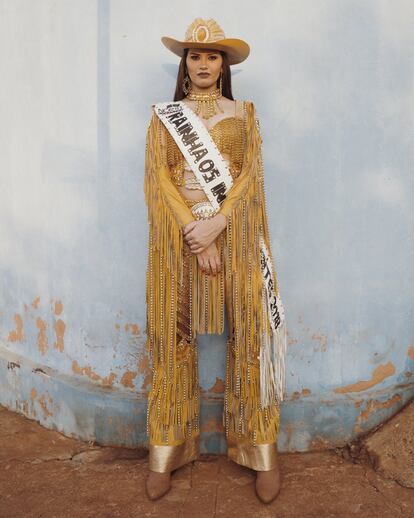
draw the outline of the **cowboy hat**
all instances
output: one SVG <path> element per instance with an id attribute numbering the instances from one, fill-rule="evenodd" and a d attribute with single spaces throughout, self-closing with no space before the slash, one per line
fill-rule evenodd
<path id="1" fill-rule="evenodd" d="M 186 32 L 184 42 L 165 36 L 161 38 L 162 43 L 170 50 L 181 58 L 184 54 L 184 49 L 189 48 L 220 50 L 227 54 L 230 66 L 244 61 L 250 53 L 250 46 L 243 40 L 234 38 L 230 39 L 226 38 L 223 31 L 214 19 L 205 20 L 201 18 L 196 18 L 189 26 Z"/>

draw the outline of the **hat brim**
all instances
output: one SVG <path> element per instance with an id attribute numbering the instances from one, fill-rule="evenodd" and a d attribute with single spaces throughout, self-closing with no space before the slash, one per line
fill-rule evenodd
<path id="1" fill-rule="evenodd" d="M 246 42 L 240 39 L 223 39 L 216 42 L 207 42 L 207 43 L 188 41 L 181 41 L 165 36 L 161 38 L 162 43 L 171 51 L 178 56 L 182 57 L 184 54 L 184 49 L 189 48 L 207 49 L 218 50 L 226 52 L 228 59 L 230 65 L 238 64 L 246 59 L 250 52 L 250 47 Z"/>

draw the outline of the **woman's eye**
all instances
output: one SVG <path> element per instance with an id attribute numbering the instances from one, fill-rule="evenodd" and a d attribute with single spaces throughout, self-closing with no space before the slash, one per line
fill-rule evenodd
<path id="1" fill-rule="evenodd" d="M 192 60 L 196 60 L 200 57 L 196 55 L 192 55 L 191 58 Z M 215 55 L 209 56 L 210 59 L 216 60 L 217 58 L 217 56 Z"/>

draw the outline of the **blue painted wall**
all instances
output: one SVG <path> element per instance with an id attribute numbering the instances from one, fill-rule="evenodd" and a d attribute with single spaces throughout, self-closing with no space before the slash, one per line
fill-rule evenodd
<path id="1" fill-rule="evenodd" d="M 262 1 L 253 7 L 251 2 L 191 2 L 157 2 L 125 0 L 12 2 L 0 1 L 0 60 L 2 64 L 0 140 L 1 289 L 0 312 L 0 402 L 65 433 L 130 446 L 145 441 L 145 399 L 149 384 L 149 367 L 144 348 L 147 224 L 143 190 L 144 145 L 151 103 L 172 98 L 179 59 L 162 45 L 159 37 L 167 35 L 181 39 L 194 17 L 216 18 L 228 37 L 241 37 L 251 44 L 251 54 L 245 62 L 232 68 L 234 98 L 254 100 L 261 123 L 268 209 L 273 249 L 288 321 L 289 339 L 287 366 L 288 396 L 282 407 L 280 449 L 301 450 L 340 444 L 386 419 L 414 395 L 413 204 L 414 37 L 412 30 L 414 4 L 408 0 Z M 201 386 L 203 390 L 204 450 L 223 451 L 220 415 L 223 392 L 225 335 L 199 337 Z M 84 415 L 106 415 L 84 426 Z M 114 417 L 126 426 L 107 428 Z"/>

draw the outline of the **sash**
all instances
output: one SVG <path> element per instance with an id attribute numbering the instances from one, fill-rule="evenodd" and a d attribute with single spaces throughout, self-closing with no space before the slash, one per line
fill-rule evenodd
<path id="1" fill-rule="evenodd" d="M 215 211 L 219 210 L 233 184 L 233 180 L 227 164 L 200 118 L 185 103 L 179 101 L 153 104 L 155 112 L 172 136 L 195 175 Z M 280 402 L 284 399 L 285 381 L 286 329 L 284 308 L 281 298 L 276 292 L 275 276 L 270 255 L 262 235 L 259 236 L 261 270 L 266 296 L 263 303 L 272 332 L 270 337 L 265 330 L 261 336 L 260 357 L 260 385 L 261 403 L 263 407 L 268 406 L 275 399 Z"/>

